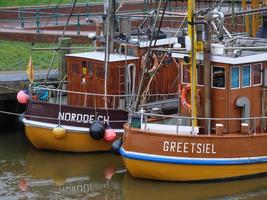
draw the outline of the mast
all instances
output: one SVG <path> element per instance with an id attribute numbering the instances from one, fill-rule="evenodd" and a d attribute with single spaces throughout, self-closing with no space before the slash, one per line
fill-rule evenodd
<path id="1" fill-rule="evenodd" d="M 104 13 L 106 16 L 106 40 L 105 49 L 104 68 L 105 73 L 104 82 L 104 94 L 105 108 L 107 108 L 107 90 L 108 72 L 108 66 L 110 54 L 113 50 L 114 36 L 114 27 L 115 9 L 115 0 L 105 0 L 104 3 Z"/>
<path id="2" fill-rule="evenodd" d="M 191 116 L 193 119 L 192 127 L 193 125 L 193 127 L 197 126 L 197 121 L 196 116 L 197 118 L 197 113 L 196 96 L 197 98 L 196 91 L 196 47 L 195 43 L 196 39 L 195 28 L 194 21 L 195 23 L 195 0 L 188 0 L 188 34 L 190 38 L 191 42 L 190 60 L 190 71 L 191 91 Z"/>

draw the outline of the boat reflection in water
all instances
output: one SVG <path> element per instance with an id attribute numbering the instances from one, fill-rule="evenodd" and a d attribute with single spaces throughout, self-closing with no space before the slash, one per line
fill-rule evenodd
<path id="1" fill-rule="evenodd" d="M 122 162 L 120 157 L 108 153 L 84 154 L 72 154 L 38 151 L 32 149 L 28 153 L 25 160 L 25 167 L 26 173 L 30 176 L 21 177 L 18 183 L 18 187 L 21 192 L 28 192 L 38 197 L 59 198 L 65 197 L 74 198 L 91 198 L 93 197 L 99 199 L 120 199 L 120 182 L 121 184 L 120 176 L 115 173 L 121 172 Z"/>
<path id="2" fill-rule="evenodd" d="M 181 182 L 167 182 L 138 179 L 133 178 L 129 173 L 125 173 L 123 180 L 123 185 L 122 192 L 124 199 L 130 200 L 143 199 L 145 197 L 148 199 L 158 200 L 165 199 L 171 200 L 184 199 L 188 200 L 211 199 L 224 199 L 241 199 L 245 200 L 260 199 L 267 199 L 267 177 L 260 177 L 241 180 L 226 181 L 214 182 L 187 182 L 189 183 Z"/>

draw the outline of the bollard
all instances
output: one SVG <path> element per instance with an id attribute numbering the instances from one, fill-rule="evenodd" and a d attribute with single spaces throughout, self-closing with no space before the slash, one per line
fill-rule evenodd
<path id="1" fill-rule="evenodd" d="M 241 134 L 248 135 L 249 133 L 249 127 L 248 123 L 241 123 Z"/>
<path id="2" fill-rule="evenodd" d="M 216 135 L 220 136 L 224 135 L 223 134 L 224 125 L 222 124 L 216 124 Z"/>

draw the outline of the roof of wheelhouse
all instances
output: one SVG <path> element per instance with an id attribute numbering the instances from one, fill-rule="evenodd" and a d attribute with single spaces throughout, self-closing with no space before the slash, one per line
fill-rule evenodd
<path id="1" fill-rule="evenodd" d="M 72 57 L 83 58 L 95 60 L 104 62 L 105 60 L 105 54 L 104 52 L 100 52 L 95 51 L 91 52 L 87 52 L 77 53 L 69 54 L 65 55 L 68 57 Z M 123 54 L 110 54 L 109 57 L 109 62 L 115 62 L 129 60 L 135 60 L 140 58 L 138 57 L 130 56 L 126 56 Z"/>

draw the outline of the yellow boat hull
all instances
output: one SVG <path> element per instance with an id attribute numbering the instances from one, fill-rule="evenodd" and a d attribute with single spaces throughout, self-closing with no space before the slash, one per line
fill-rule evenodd
<path id="1" fill-rule="evenodd" d="M 27 137 L 34 146 L 39 149 L 45 149 L 61 151 L 76 152 L 84 152 L 103 151 L 107 151 L 111 149 L 111 146 L 112 142 L 108 142 L 103 139 L 99 140 L 96 140 L 90 137 L 89 133 L 82 132 L 76 131 L 78 132 L 74 132 L 66 130 L 66 134 L 65 134 L 64 138 L 56 138 L 53 134 L 53 130 L 50 128 L 38 127 L 32 126 L 25 124 L 25 129 L 26 135 Z"/>
<path id="2" fill-rule="evenodd" d="M 123 161 L 127 169 L 131 175 L 138 178 L 159 180 L 170 181 L 198 181 L 209 180 L 224 179 L 238 177 L 254 175 L 258 174 L 267 173 L 267 163 L 239 165 L 198 165 L 176 164 L 163 163 L 140 160 L 131 159 L 127 158 L 123 158 Z"/>

